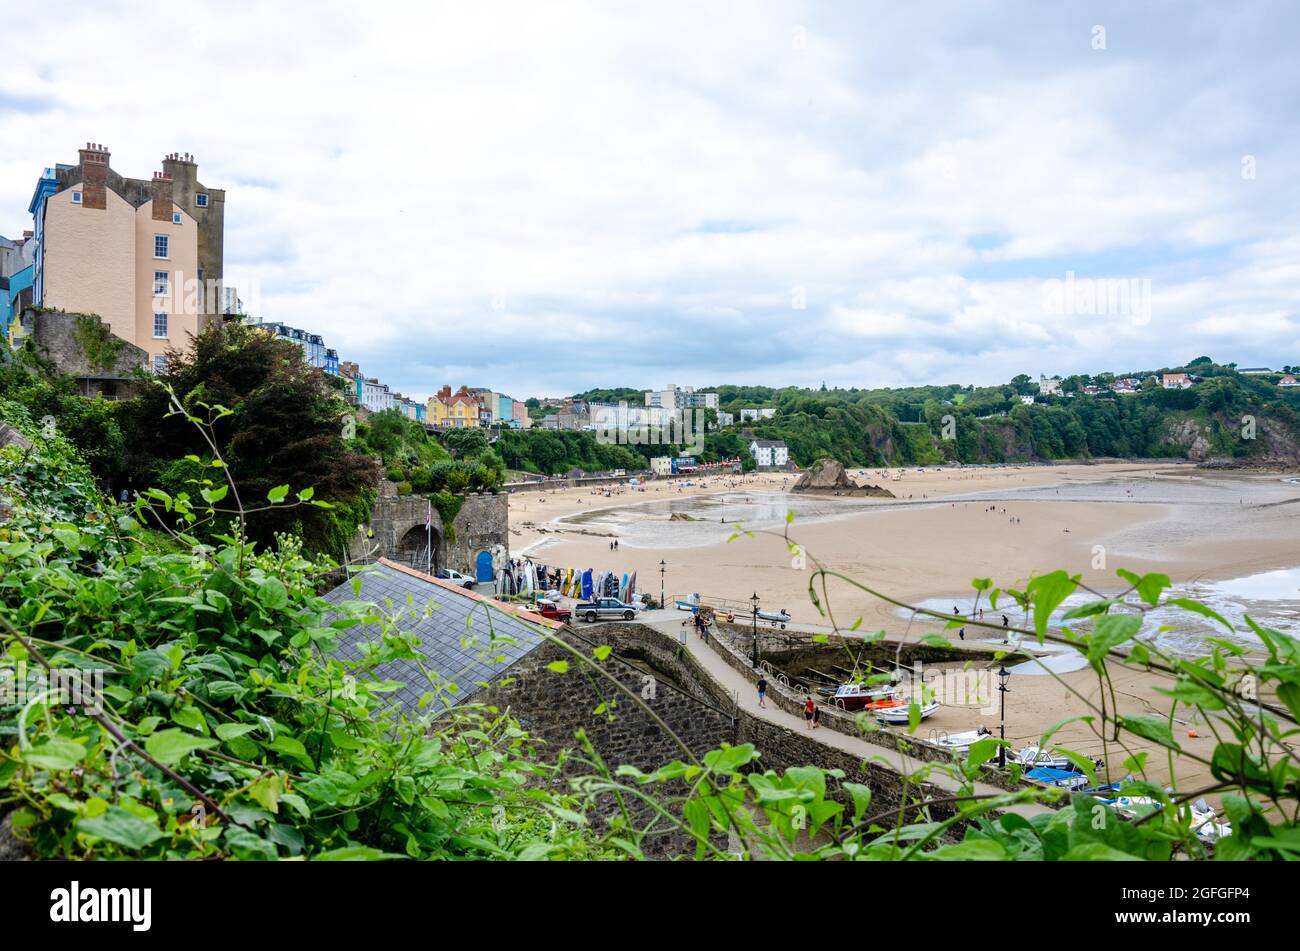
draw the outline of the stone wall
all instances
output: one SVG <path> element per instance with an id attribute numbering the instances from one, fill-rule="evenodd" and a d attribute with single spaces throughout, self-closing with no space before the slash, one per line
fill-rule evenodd
<path id="1" fill-rule="evenodd" d="M 49 362 L 58 373 L 76 377 L 81 383 L 82 395 L 92 396 L 101 393 L 110 397 L 125 397 L 132 394 L 131 380 L 135 370 L 147 364 L 147 354 L 144 350 L 112 334 L 106 324 L 96 316 L 30 308 L 22 314 L 23 335 L 29 338 L 38 356 Z"/>
<path id="2" fill-rule="evenodd" d="M 473 576 L 476 556 L 482 551 L 490 551 L 498 544 L 509 550 L 508 515 L 508 496 L 504 494 L 472 493 L 466 495 L 448 533 L 438 512 L 434 509 L 432 531 L 434 546 L 432 565 L 434 570 L 450 568 Z M 405 563 L 409 562 L 403 542 L 414 534 L 421 549 L 424 544 L 424 527 L 429 504 L 425 497 L 417 495 L 399 496 L 394 482 L 381 478 L 379 482 L 379 494 L 372 511 L 370 530 L 360 529 L 350 545 L 349 556 L 353 561 L 372 560 L 382 557 Z"/>
<path id="3" fill-rule="evenodd" d="M 507 494 L 471 493 L 465 496 L 463 503 L 452 524 L 453 534 L 445 543 L 446 565 L 473 576 L 477 554 L 482 551 L 491 551 L 497 544 L 509 552 L 508 511 L 509 500 Z"/>
<path id="4" fill-rule="evenodd" d="M 873 808 L 897 809 L 903 796 L 900 775 L 888 767 L 824 745 L 810 735 L 763 720 L 736 703 L 736 698 L 705 671 L 687 649 L 664 634 L 632 621 L 564 630 L 559 634 L 589 657 L 596 646 L 607 645 L 615 651 L 600 666 L 638 695 L 698 757 L 723 743 L 754 743 L 761 755 L 759 768 L 780 771 L 805 764 L 844 770 L 846 780 L 867 785 L 873 790 Z M 581 728 L 610 768 L 625 763 L 649 771 L 684 756 L 679 746 L 647 713 L 598 677 L 583 674 L 561 648 L 547 644 L 514 666 L 474 699 L 514 714 L 531 734 L 545 741 L 554 752 L 575 746 L 575 733 Z M 616 699 L 615 720 L 593 711 L 612 696 Z M 657 843 L 657 850 L 676 850 L 691 845 L 680 837 Z M 570 659 L 570 671 L 558 675 L 545 667 L 557 659 Z M 911 786 L 910 795 L 945 795 L 927 787 Z M 935 816 L 950 814 L 937 809 Z"/>

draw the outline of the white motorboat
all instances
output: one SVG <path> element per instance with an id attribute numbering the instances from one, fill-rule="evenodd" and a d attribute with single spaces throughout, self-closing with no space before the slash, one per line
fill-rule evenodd
<path id="1" fill-rule="evenodd" d="M 897 705 L 875 710 L 876 719 L 882 723 L 892 725 L 910 725 L 910 718 L 911 700 L 899 700 Z M 927 703 L 921 704 L 919 709 L 921 721 L 926 719 L 937 711 L 941 705 L 938 700 L 932 700 Z"/>
<path id="2" fill-rule="evenodd" d="M 1230 823 L 1219 822 L 1216 813 L 1203 798 L 1189 806 L 1189 824 L 1197 836 L 1208 843 L 1232 834 L 1232 828 Z M 1137 818 L 1153 810 L 1162 808 L 1162 804 L 1152 797 L 1140 796 L 1135 797 L 1120 796 L 1105 802 L 1115 806 L 1116 810 L 1131 818 Z"/>
<path id="3" fill-rule="evenodd" d="M 932 730 L 924 742 L 928 745 L 962 755 L 968 753 L 971 746 L 978 741 L 993 737 L 992 731 L 981 725 L 977 730 L 950 733 L 943 731 Z"/>
<path id="4" fill-rule="evenodd" d="M 1014 756 L 1014 761 L 1027 769 L 1044 768 L 1077 772 L 1078 768 L 1074 761 L 1063 755 L 1037 746 L 1027 746 L 1016 752 Z"/>

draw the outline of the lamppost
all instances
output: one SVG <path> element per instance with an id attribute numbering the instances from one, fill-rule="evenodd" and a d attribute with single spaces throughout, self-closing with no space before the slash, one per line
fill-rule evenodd
<path id="1" fill-rule="evenodd" d="M 753 668 L 758 669 L 760 665 L 760 660 L 757 623 L 758 607 L 760 599 L 756 592 L 750 598 L 752 607 L 753 629 L 752 644 Z"/>
<path id="2" fill-rule="evenodd" d="M 1004 662 L 997 673 L 998 683 L 998 688 L 1001 694 L 1000 731 L 1000 739 L 1005 742 L 1005 695 L 1008 690 L 1007 684 L 1010 677 L 1010 672 L 1006 670 Z M 1006 762 L 1005 756 L 1006 750 L 1005 745 L 999 745 L 999 768 L 1005 768 Z"/>
<path id="3" fill-rule="evenodd" d="M 666 606 L 664 588 L 664 579 L 666 568 L 666 562 L 662 559 L 659 564 L 659 568 L 661 575 L 661 593 L 660 608 L 665 610 Z"/>

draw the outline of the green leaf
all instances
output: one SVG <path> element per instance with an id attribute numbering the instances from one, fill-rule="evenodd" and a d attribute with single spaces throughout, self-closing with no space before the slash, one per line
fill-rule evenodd
<path id="1" fill-rule="evenodd" d="M 400 854 L 386 853 L 374 848 L 359 846 L 349 846 L 328 851 L 314 856 L 314 861 L 372 861 L 394 859 L 403 859 L 407 857 Z"/>
<path id="2" fill-rule="evenodd" d="M 554 673 L 561 674 L 567 673 L 569 669 L 569 665 L 567 661 L 561 660 L 557 660 L 546 665 L 546 669 Z"/>
<path id="3" fill-rule="evenodd" d="M 170 765 L 180 762 L 184 757 L 198 750 L 211 748 L 218 745 L 218 741 L 210 738 L 194 736 L 179 729 L 171 728 L 151 734 L 146 741 L 145 749 L 150 755 L 163 764 Z"/>
<path id="4" fill-rule="evenodd" d="M 281 734 L 266 744 L 267 748 L 280 753 L 285 756 L 301 763 L 308 768 L 315 768 L 307 752 L 305 747 L 298 739 Z"/>
<path id="5" fill-rule="evenodd" d="M 283 791 L 282 785 L 279 775 L 273 773 L 259 779 L 250 786 L 248 791 L 250 796 L 272 814 L 278 814 L 279 804 Z"/>
<path id="6" fill-rule="evenodd" d="M 1171 582 L 1168 575 L 1156 573 L 1147 574 L 1140 577 L 1132 572 L 1121 568 L 1116 571 L 1117 575 L 1132 584 L 1140 597 L 1149 605 L 1156 606 L 1162 591 L 1170 586 Z"/>
<path id="7" fill-rule="evenodd" d="M 1173 738 L 1168 720 L 1159 717 L 1149 716 L 1120 716 L 1119 721 L 1121 727 L 1136 735 L 1156 742 L 1165 747 L 1176 750 L 1181 749 Z"/>
<path id="8" fill-rule="evenodd" d="M 228 492 L 228 485 L 222 485 L 213 490 L 205 489 L 201 490 L 200 494 L 205 501 L 210 504 L 215 504 L 223 500 L 226 496 Z"/>
<path id="9" fill-rule="evenodd" d="M 223 740 L 230 740 L 244 735 L 258 728 L 255 724 L 233 723 L 224 723 L 219 725 L 215 729 L 216 735 Z"/>
<path id="10" fill-rule="evenodd" d="M 1088 637 L 1087 657 L 1095 665 L 1113 649 L 1123 644 L 1135 636 L 1141 628 L 1142 618 L 1138 615 L 1130 614 L 1108 615 L 1099 618 L 1092 633 Z"/>
<path id="11" fill-rule="evenodd" d="M 261 582 L 257 590 L 257 599 L 265 607 L 271 610 L 280 610 L 286 607 L 289 601 L 287 589 L 283 583 L 274 578 L 268 578 Z"/>
<path id="12" fill-rule="evenodd" d="M 1046 575 L 1038 576 L 1032 579 L 1027 586 L 1026 594 L 1034 609 L 1034 622 L 1037 639 L 1042 644 L 1052 614 L 1074 591 L 1078 583 L 1078 578 L 1069 576 L 1065 571 L 1057 570 Z"/>
<path id="13" fill-rule="evenodd" d="M 592 653 L 595 658 L 600 661 L 606 660 L 612 652 L 612 647 L 607 645 L 602 645 L 593 649 Z"/>
<path id="14" fill-rule="evenodd" d="M 1231 624 L 1221 615 L 1207 606 L 1195 600 L 1184 598 L 1170 598 L 1166 600 L 1166 605 L 1174 605 L 1221 623 L 1229 632 L 1234 630 Z"/>
<path id="15" fill-rule="evenodd" d="M 207 724 L 201 712 L 195 706 L 186 706 L 174 710 L 172 714 L 172 720 L 178 724 L 196 731 L 204 735 L 209 732 Z"/>
<path id="16" fill-rule="evenodd" d="M 993 839 L 969 839 L 961 842 L 945 846 L 923 855 L 924 859 L 938 861 L 997 861 L 1009 858 L 1007 851 L 1001 842 Z"/>
<path id="17" fill-rule="evenodd" d="M 285 499 L 289 491 L 288 484 L 275 487 L 268 491 L 267 496 L 268 500 L 273 504 L 279 504 Z"/>
<path id="18" fill-rule="evenodd" d="M 1142 861 L 1140 856 L 1130 854 L 1100 842 L 1092 841 L 1079 844 L 1070 849 L 1060 860 L 1064 861 Z"/>
<path id="19" fill-rule="evenodd" d="M 298 491 L 297 496 L 298 500 L 304 502 L 310 501 L 314 495 L 314 487 L 308 487 Z"/>
<path id="20" fill-rule="evenodd" d="M 135 852 L 165 836 L 158 828 L 156 824 L 116 806 L 112 806 L 105 812 L 92 818 L 85 818 L 78 820 L 77 827 L 80 832 L 120 845 Z"/>
<path id="21" fill-rule="evenodd" d="M 43 743 L 28 750 L 22 754 L 22 760 L 26 763 L 46 770 L 65 770 L 75 768 L 86 755 L 86 748 L 81 744 L 65 738 L 53 737 Z"/>

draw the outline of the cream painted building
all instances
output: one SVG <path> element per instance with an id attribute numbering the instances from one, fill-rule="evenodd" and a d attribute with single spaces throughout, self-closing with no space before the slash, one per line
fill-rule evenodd
<path id="1" fill-rule="evenodd" d="M 219 311 L 213 300 L 221 300 L 219 274 L 204 274 L 200 247 L 211 247 L 214 239 L 220 246 L 221 217 L 206 218 L 216 198 L 224 205 L 224 192 L 195 191 L 192 181 L 182 189 L 188 208 L 175 201 L 174 171 L 189 180 L 195 167 L 189 156 L 168 156 L 163 163 L 167 171 L 155 172 L 151 181 L 124 178 L 109 169 L 109 152 L 101 146 L 91 145 L 80 151 L 79 166 L 59 166 L 57 176 L 43 178 L 31 208 L 36 221 L 38 306 L 100 316 L 115 335 L 147 351 L 151 368 L 161 369 L 169 350 L 187 350 L 203 319 Z"/>

